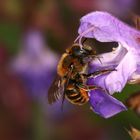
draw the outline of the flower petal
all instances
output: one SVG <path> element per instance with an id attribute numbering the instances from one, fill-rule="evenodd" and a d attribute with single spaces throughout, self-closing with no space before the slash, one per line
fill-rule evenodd
<path id="1" fill-rule="evenodd" d="M 90 93 L 90 101 L 91 107 L 92 107 L 94 112 L 105 118 L 109 118 L 123 111 L 127 110 L 123 103 L 122 103 L 116 99 L 100 90 L 92 90 Z"/>
<path id="2" fill-rule="evenodd" d="M 133 52 L 128 52 L 120 63 L 116 68 L 117 71 L 114 71 L 107 75 L 107 77 L 105 79 L 105 85 L 111 95 L 112 94 L 115 92 L 121 92 L 124 87 L 131 76 L 136 70 L 137 69 L 137 65 L 135 60 L 135 56 L 131 53 Z"/>
<path id="3" fill-rule="evenodd" d="M 91 63 L 90 65 L 92 66 L 90 67 L 94 69 L 96 67 L 102 67 L 100 68 L 108 67 L 114 65 L 118 65 L 123 58 L 127 52 L 127 51 L 120 43 L 119 45 L 116 49 L 115 47 L 115 50 L 111 52 L 105 53 L 98 55 L 99 59 L 100 57 L 100 62 L 98 59 L 94 59 Z"/>
<path id="4" fill-rule="evenodd" d="M 108 90 L 111 95 L 115 92 L 121 92 L 128 80 L 131 79 L 132 74 L 137 70 L 137 66 L 139 59 L 138 60 L 140 53 L 139 48 L 140 44 L 137 40 L 136 42 L 136 37 L 140 36 L 140 32 L 120 21 L 116 18 L 114 17 L 110 14 L 106 12 L 93 12 L 89 14 L 88 14 L 81 19 L 81 25 L 79 28 L 80 40 L 82 36 L 87 37 L 98 39 L 97 40 L 102 42 L 115 41 L 119 43 L 120 47 L 119 46 L 116 52 L 118 53 L 114 54 L 113 53 L 113 52 L 101 55 L 101 58 L 102 64 L 99 64 L 99 61 L 93 61 L 91 65 L 91 69 L 94 69 L 98 67 L 98 69 L 102 68 L 109 68 L 110 66 L 115 67 L 116 70 L 105 76 L 101 76 L 99 81 L 98 81 L 93 84 L 97 84 Z"/>
<path id="5" fill-rule="evenodd" d="M 100 41 L 103 42 L 110 42 L 110 41 L 119 39 L 118 36 L 119 38 L 119 34 L 118 30 L 116 33 L 116 26 L 115 22 L 116 22 L 114 17 L 109 14 L 110 13 L 104 12 L 100 12 L 96 11 L 98 12 L 93 12 L 88 14 L 81 18 L 80 22 L 81 24 L 78 31 L 79 34 L 85 36 L 83 37 L 91 38 L 95 38 Z M 88 30 L 90 30 L 84 34 L 83 33 Z M 111 35 L 112 34 L 114 35 Z"/>
<path id="6" fill-rule="evenodd" d="M 92 84 L 100 86 L 105 89 L 107 89 L 110 94 L 112 94 L 116 92 L 121 92 L 127 82 L 130 78 L 132 74 L 136 71 L 137 67 L 136 61 L 135 60 L 135 56 L 131 53 L 133 52 L 128 52 L 121 61 L 118 66 L 114 67 L 111 68 L 113 68 L 117 69 L 115 70 L 117 71 L 112 71 L 111 73 L 94 78 L 89 79 L 88 84 L 92 85 Z M 90 69 L 93 70 L 89 72 L 92 72 L 96 69 L 94 68 L 98 69 L 93 64 Z M 110 69 L 111 67 L 107 67 L 106 69 Z M 105 68 L 100 68 L 103 69 Z M 99 70 L 99 67 L 98 68 Z"/>
<path id="7" fill-rule="evenodd" d="M 122 22 L 118 19 L 110 14 L 106 12 L 96 11 L 98 12 L 93 12 L 88 14 L 81 18 L 80 22 L 81 22 L 78 32 L 80 36 L 81 37 L 94 38 L 101 42 L 106 42 L 115 41 L 120 43 L 123 44 L 124 47 L 128 49 L 133 48 L 138 49 L 139 55 L 140 53 L 139 49 L 140 43 L 139 39 L 140 37 L 140 32 L 137 30 L 129 26 Z"/>
<path id="8" fill-rule="evenodd" d="M 128 82 L 130 83 L 128 84 L 136 84 L 140 83 L 140 62 L 138 62 L 137 63 L 137 69 L 131 76 Z M 139 61 L 139 58 L 135 58 L 138 60 Z"/>
<path id="9" fill-rule="evenodd" d="M 139 84 L 140 82 L 140 74 L 135 72 L 134 72 L 128 82 L 130 84 Z"/>

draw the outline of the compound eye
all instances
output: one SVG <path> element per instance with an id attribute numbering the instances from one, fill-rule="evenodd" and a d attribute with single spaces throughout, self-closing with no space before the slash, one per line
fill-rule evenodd
<path id="1" fill-rule="evenodd" d="M 80 56 L 82 53 L 82 52 L 78 50 L 79 51 L 75 51 L 74 53 L 76 56 Z"/>

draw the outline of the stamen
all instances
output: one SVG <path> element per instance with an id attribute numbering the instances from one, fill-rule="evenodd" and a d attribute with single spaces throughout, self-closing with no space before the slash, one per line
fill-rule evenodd
<path id="1" fill-rule="evenodd" d="M 83 46 L 82 43 L 82 35 L 79 39 L 79 45 L 82 51 Z"/>
<path id="2" fill-rule="evenodd" d="M 93 29 L 95 29 L 95 26 L 91 26 L 90 28 L 81 33 L 75 40 L 74 43 L 76 43 L 78 41 L 79 45 L 80 45 L 80 47 L 82 49 L 83 45 L 82 45 L 82 39 L 87 33 L 91 32 Z M 79 41 L 78 40 L 79 40 Z"/>

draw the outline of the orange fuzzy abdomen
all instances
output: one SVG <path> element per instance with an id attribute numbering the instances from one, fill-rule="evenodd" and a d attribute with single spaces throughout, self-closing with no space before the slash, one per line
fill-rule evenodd
<path id="1" fill-rule="evenodd" d="M 68 67 L 64 66 L 64 62 L 63 64 L 64 60 L 64 58 L 65 60 L 68 55 L 66 53 L 64 54 L 63 54 L 58 64 L 57 68 L 57 72 L 59 76 L 63 77 L 67 74 L 68 70 Z"/>
<path id="2" fill-rule="evenodd" d="M 61 58 L 58 64 L 57 71 L 58 75 L 62 77 L 64 77 L 70 70 L 72 64 L 73 66 L 73 75 L 75 71 L 75 73 L 79 73 L 84 70 L 82 69 L 85 69 L 85 65 L 84 67 L 83 65 L 79 60 L 78 58 L 73 58 L 73 56 L 71 56 L 66 53 L 64 53 Z"/>

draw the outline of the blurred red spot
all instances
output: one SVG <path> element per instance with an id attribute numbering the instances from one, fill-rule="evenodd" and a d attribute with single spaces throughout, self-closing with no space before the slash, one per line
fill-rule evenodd
<path id="1" fill-rule="evenodd" d="M 140 37 L 137 37 L 136 40 L 139 44 L 140 42 Z"/>

